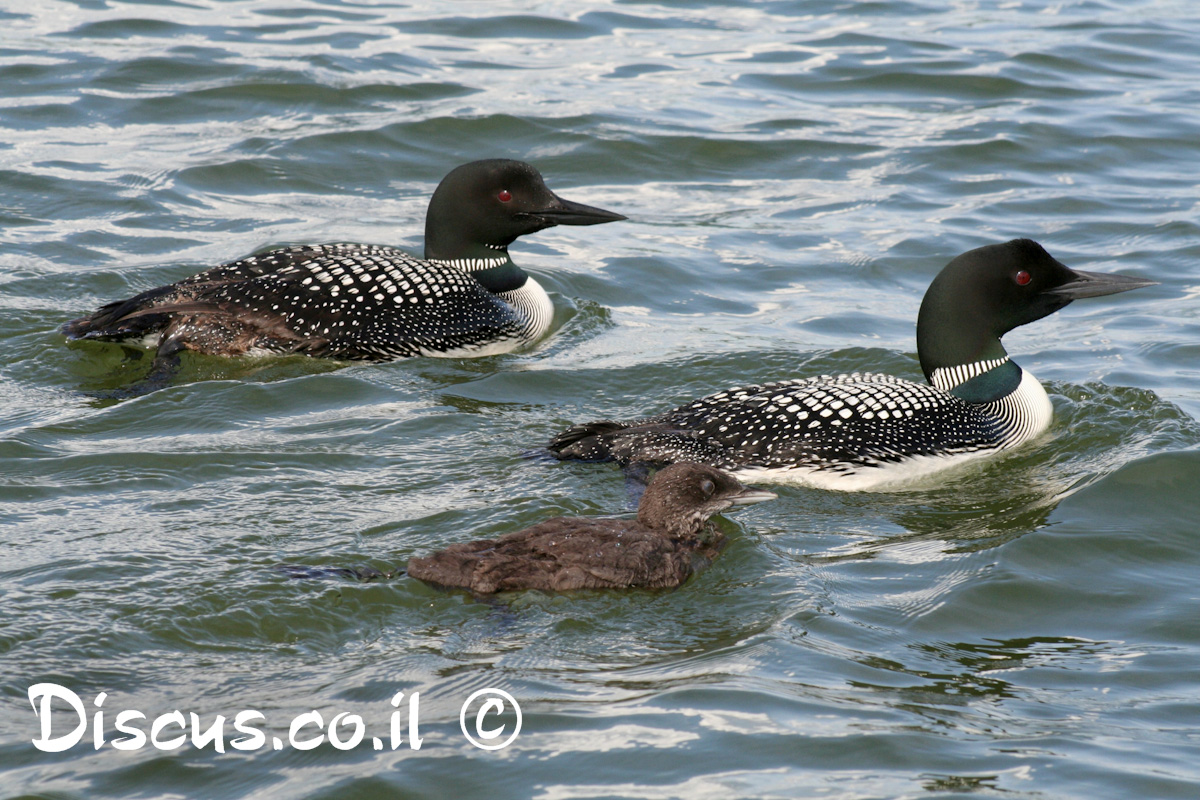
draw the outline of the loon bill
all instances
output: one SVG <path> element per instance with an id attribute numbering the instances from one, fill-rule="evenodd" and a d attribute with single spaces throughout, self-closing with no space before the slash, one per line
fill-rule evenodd
<path id="1" fill-rule="evenodd" d="M 965 459 L 1013 447 L 1033 438 L 1050 426 L 1052 406 L 1040 382 L 1010 359 L 1000 340 L 1006 332 L 1060 310 L 1075 299 L 1113 294 L 1155 284 L 1146 279 L 1073 270 L 1054 259 L 1035 241 L 1021 239 L 974 249 L 952 260 L 932 282 L 922 302 L 917 323 L 918 354 L 927 384 L 880 374 L 864 373 L 779 381 L 721 391 L 660 414 L 625 422 L 603 420 L 572 426 L 550 441 L 549 452 L 561 459 L 660 464 L 686 460 L 709 464 L 748 480 L 790 482 L 843 490 L 867 489 L 920 477 Z"/>
<path id="2" fill-rule="evenodd" d="M 393 247 L 345 243 L 291 246 L 233 261 L 169 285 L 151 289 L 126 300 L 109 303 L 91 315 L 67 323 L 62 330 L 71 339 L 130 341 L 157 348 L 156 362 L 169 361 L 185 350 L 220 355 L 298 354 L 349 360 L 386 360 L 411 356 L 481 356 L 511 351 L 535 341 L 549 329 L 553 307 L 544 289 L 509 258 L 508 247 L 518 237 L 557 225 L 590 225 L 621 220 L 625 216 L 561 198 L 548 189 L 536 168 L 519 161 L 491 159 L 458 166 L 443 179 L 432 196 L 426 217 L 425 258 L 421 260 Z"/>

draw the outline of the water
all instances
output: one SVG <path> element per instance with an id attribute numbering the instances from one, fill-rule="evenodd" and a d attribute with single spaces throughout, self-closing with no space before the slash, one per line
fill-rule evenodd
<path id="1" fill-rule="evenodd" d="M 0 594 L 0 783 L 5 797 L 871 797 L 1194 798 L 1200 790 L 1197 593 L 1200 378 L 1200 111 L 1200 16 L 1191 2 L 577 2 L 413 4 L 337 2 L 55 2 L 4 5 L 0 38 L 0 381 Z M 1151 277 L 1162 286 L 1078 303 L 1005 339 L 1011 354 L 1047 385 L 1057 410 L 1050 435 L 1016 452 L 904 492 L 838 494 L 794 487 L 723 522 L 732 542 L 719 561 L 678 591 L 520 596 L 496 606 L 408 581 L 288 580 L 275 565 L 396 567 L 413 554 L 561 514 L 624 510 L 626 489 L 610 465 L 550 464 L 522 456 L 572 420 L 641 414 L 744 381 L 869 369 L 919 379 L 912 330 L 923 289 L 952 255 L 1014 236 L 1032 236 L 1070 266 Z M 57 327 L 90 308 L 273 244 L 338 240 L 389 243 L 419 251 L 427 196 L 452 165 L 492 155 L 531 160 L 562 195 L 628 214 L 629 223 L 539 232 L 512 249 L 556 298 L 556 333 L 534 351 L 493 358 L 344 365 L 297 358 L 254 361 L 190 358 L 172 387 L 132 400 L 103 399 L 149 368 L 115 345 L 66 345 Z M 104 691 L 104 743 L 42 753 L 27 690 L 40 681 L 68 687 L 87 705 Z M 225 715 L 225 748 L 114 749 L 116 714 L 132 708 L 152 720 L 177 710 L 207 725 Z M 475 749 L 459 730 L 459 709 L 471 692 L 504 688 L 523 708 L 522 732 L 502 751 Z M 290 721 L 311 711 L 361 715 L 367 735 L 355 749 L 288 747 Z M 235 751 L 234 715 L 258 709 L 264 746 Z M 419 692 L 420 751 L 408 748 L 410 693 Z M 403 745 L 390 749 L 391 698 L 400 690 Z M 76 715 L 57 703 L 55 736 L 72 728 Z"/>

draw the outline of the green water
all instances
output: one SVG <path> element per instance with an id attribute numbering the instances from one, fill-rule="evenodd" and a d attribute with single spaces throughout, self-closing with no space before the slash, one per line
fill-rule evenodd
<path id="1" fill-rule="evenodd" d="M 1193 798 L 1200 794 L 1200 531 L 1200 209 L 1200 11 L 1187 2 L 818 2 L 650 3 L 57 2 L 0 5 L 0 285 L 0 792 L 5 797 L 468 797 Z M 731 544 L 713 566 L 677 591 L 523 595 L 492 605 L 409 581 L 289 580 L 275 565 L 397 567 L 414 554 L 554 516 L 625 511 L 627 490 L 611 465 L 547 463 L 527 453 L 573 420 L 641 415 L 738 383 L 867 369 L 920 379 L 912 330 L 923 289 L 949 258 L 974 246 L 1029 235 L 1069 266 L 1150 277 L 1161 286 L 1079 303 L 1005 338 L 1010 354 L 1045 383 L 1057 410 L 1052 431 L 1027 447 L 903 492 L 839 494 L 795 487 L 722 521 Z M 279 243 L 345 240 L 400 245 L 419 253 L 428 194 L 451 166 L 485 156 L 530 160 L 562 195 L 628 215 L 628 223 L 544 231 L 514 244 L 513 254 L 554 296 L 555 333 L 535 350 L 501 357 L 346 365 L 313 360 L 188 358 L 173 386 L 126 401 L 106 395 L 144 376 L 150 361 L 113 344 L 66 345 L 58 326 L 99 305 Z M 104 716 L 104 742 L 43 753 L 28 689 L 38 682 L 63 685 Z M 225 747 L 114 748 L 120 711 L 142 711 L 141 731 L 172 711 L 226 719 Z M 463 701 L 485 687 L 507 690 L 522 708 L 521 733 L 501 751 L 473 747 L 458 724 Z M 312 711 L 360 715 L 366 735 L 356 748 L 290 746 L 291 720 Z M 263 746 L 235 750 L 234 716 L 259 710 Z M 407 718 L 416 692 L 422 748 L 410 749 Z M 69 733 L 77 716 L 58 702 L 54 735 Z M 403 743 L 392 750 L 389 724 L 397 691 Z M 510 708 L 483 726 L 516 725 Z"/>

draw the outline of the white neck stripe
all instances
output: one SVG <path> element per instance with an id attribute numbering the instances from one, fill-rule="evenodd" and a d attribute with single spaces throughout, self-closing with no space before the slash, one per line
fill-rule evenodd
<path id="1" fill-rule="evenodd" d="M 465 272 L 481 271 L 503 266 L 510 262 L 506 255 L 505 257 L 485 258 L 433 259 L 427 259 L 432 263 L 458 269 Z"/>
<path id="2" fill-rule="evenodd" d="M 944 391 L 950 391 L 968 381 L 1008 362 L 1009 358 L 1005 356 L 998 359 L 987 360 L 946 368 L 936 368 L 931 375 L 931 382 L 935 387 Z"/>

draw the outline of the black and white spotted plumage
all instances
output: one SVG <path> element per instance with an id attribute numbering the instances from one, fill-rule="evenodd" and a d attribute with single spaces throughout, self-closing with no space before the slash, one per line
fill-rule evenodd
<path id="1" fill-rule="evenodd" d="M 469 163 L 451 172 L 439 186 L 430 203 L 426 229 L 426 259 L 420 259 L 392 247 L 344 243 L 286 247 L 224 264 L 179 281 L 103 307 L 93 314 L 66 324 L 63 331 L 72 339 L 129 340 L 156 347 L 159 359 L 187 350 L 220 355 L 300 354 L 350 360 L 385 360 L 411 356 L 478 356 L 507 352 L 532 343 L 548 331 L 554 308 L 540 284 L 511 261 L 506 247 L 519 236 L 559 224 L 583 225 L 618 220 L 623 216 L 559 198 L 547 189 L 537 171 L 522 162 L 494 160 Z"/>
<path id="2" fill-rule="evenodd" d="M 535 340 L 548 328 L 551 310 L 544 292 L 530 277 L 520 289 L 501 293 L 488 292 L 469 272 L 454 265 L 418 259 L 395 248 L 358 244 L 328 244 L 291 247 L 235 261 L 100 310 L 92 320 L 103 329 L 103 338 L 136 338 L 157 331 L 160 349 L 181 338 L 193 349 L 216 354 L 275 354 L 292 353 L 351 360 L 384 360 L 417 355 L 459 355 L 504 352 Z"/>
<path id="3" fill-rule="evenodd" d="M 659 464 L 689 461 L 707 464 L 750 480 L 795 482 L 835 489 L 864 489 L 916 478 L 962 460 L 1014 447 L 1035 437 L 1049 426 L 1053 410 L 1044 390 L 1034 377 L 1009 360 L 998 339 L 1007 330 L 1055 311 L 1077 297 L 1104 295 L 1150 284 L 1146 280 L 1071 271 L 1027 239 L 975 250 L 951 262 L 927 292 L 918 326 L 918 345 L 928 383 L 922 384 L 887 375 L 864 373 L 781 381 L 721 391 L 658 415 L 625 422 L 599 421 L 573 426 L 552 439 L 548 449 L 559 458 Z M 942 314 L 945 303 L 954 313 Z"/>
<path id="4" fill-rule="evenodd" d="M 927 470 L 910 468 L 923 460 L 981 454 L 1017 445 L 1040 432 L 1049 421 L 1049 403 L 1039 385 L 1028 398 L 1017 393 L 992 403 L 970 404 L 941 389 L 883 374 L 858 373 L 793 380 L 736 388 L 710 395 L 661 414 L 624 423 L 590 423 L 563 431 L 550 446 L 560 457 L 652 463 L 701 462 L 751 479 L 791 481 L 833 488 L 865 487 L 912 477 Z"/>

